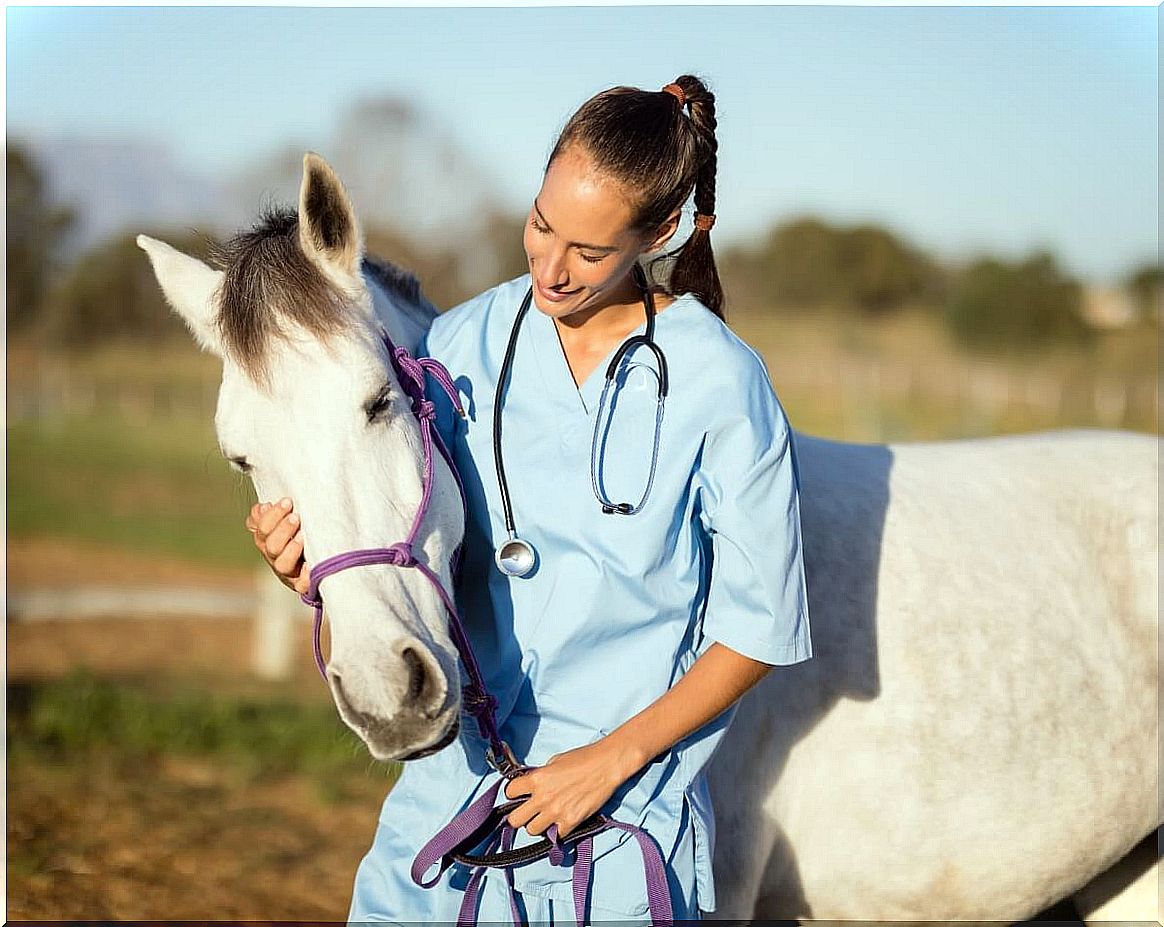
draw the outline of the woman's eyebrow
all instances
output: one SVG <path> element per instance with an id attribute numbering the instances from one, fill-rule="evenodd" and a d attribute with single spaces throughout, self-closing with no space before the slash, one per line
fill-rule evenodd
<path id="1" fill-rule="evenodd" d="M 615 246 L 606 246 L 596 245 L 578 242 L 571 242 L 570 246 L 584 249 L 610 253 L 620 250 Z M 535 196 L 534 207 L 536 212 L 544 225 L 552 231 L 554 231 L 546 219 L 539 206 Z"/>

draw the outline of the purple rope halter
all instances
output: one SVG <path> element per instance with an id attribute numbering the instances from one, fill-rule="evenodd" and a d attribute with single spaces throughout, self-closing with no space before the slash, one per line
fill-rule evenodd
<path id="1" fill-rule="evenodd" d="M 467 508 L 464 486 L 448 449 L 433 425 L 435 406 L 426 396 L 425 372 L 429 373 L 449 397 L 459 415 L 465 417 L 453 379 L 441 363 L 431 358 L 413 358 L 404 347 L 395 347 L 383 326 L 380 333 L 400 382 L 410 400 L 420 428 L 424 455 L 423 495 L 406 540 L 387 547 L 349 551 L 322 560 L 309 569 L 309 589 L 300 599 L 314 609 L 313 649 L 316 666 L 326 682 L 326 668 L 320 641 L 323 612 L 322 580 L 350 567 L 380 564 L 416 568 L 429 580 L 444 604 L 450 620 L 450 633 L 470 679 L 462 694 L 464 710 L 474 717 L 487 744 L 486 760 L 503 777 L 434 836 L 417 854 L 410 871 L 415 884 L 431 888 L 454 861 L 474 867 L 458 917 L 458 927 L 474 926 L 479 895 L 487 868 L 493 866 L 504 870 L 514 925 L 525 925 L 516 899 L 512 866 L 549 856 L 552 865 L 566 865 L 567 853 L 554 824 L 546 830 L 547 850 L 536 847 L 513 849 L 517 830 L 503 818 L 525 798 L 495 807 L 498 792 L 507 781 L 533 768 L 520 763 L 500 736 L 496 720 L 497 699 L 489 693 L 453 601 L 433 570 L 414 556 L 413 547 L 433 494 L 433 441 L 455 477 L 466 514 Z M 568 840 L 577 840 L 573 874 L 573 896 L 578 927 L 583 925 L 593 857 L 593 834 L 614 827 L 634 834 L 643 857 L 652 925 L 672 925 L 673 916 L 664 863 L 659 847 L 643 829 L 599 813 L 578 827 Z M 485 841 L 485 856 L 471 856 L 462 851 L 480 846 Z M 424 873 L 438 862 L 440 868 L 433 878 L 424 882 Z M 459 546 L 452 561 L 454 575 L 459 565 L 461 551 Z"/>

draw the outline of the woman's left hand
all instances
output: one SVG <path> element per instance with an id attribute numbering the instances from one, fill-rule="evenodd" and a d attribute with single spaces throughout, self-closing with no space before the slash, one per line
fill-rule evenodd
<path id="1" fill-rule="evenodd" d="M 627 778 L 608 745 L 601 740 L 591 744 L 555 755 L 545 764 L 508 781 L 503 790 L 506 797 L 512 799 L 528 794 L 526 801 L 507 816 L 507 821 L 516 828 L 524 826 L 530 835 L 542 835 L 551 824 L 556 824 L 559 837 L 564 838 L 592 814 L 598 811 Z"/>

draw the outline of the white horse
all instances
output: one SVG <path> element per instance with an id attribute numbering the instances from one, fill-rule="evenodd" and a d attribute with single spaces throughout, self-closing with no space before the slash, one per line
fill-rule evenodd
<path id="1" fill-rule="evenodd" d="M 1121 888 L 1094 881 L 1162 823 L 1157 790 L 1158 444 L 1153 437 L 1115 432 L 1079 431 L 964 441 L 883 446 L 846 444 L 799 434 L 803 533 L 815 659 L 770 675 L 746 696 L 709 770 L 716 815 L 717 918 L 803 918 L 884 920 L 1023 919 L 1075 893 L 1084 916 Z M 291 496 L 304 521 L 308 564 L 350 549 L 383 546 L 405 538 L 421 496 L 419 431 L 375 331 L 383 323 L 396 343 L 412 349 L 434 313 L 409 276 L 366 256 L 351 201 L 327 163 L 308 153 L 297 212 L 271 216 L 226 246 L 223 272 L 140 235 L 166 297 L 205 347 L 224 360 L 216 427 L 223 454 L 252 477 L 260 500 Z M 334 575 L 326 589 L 333 644 L 326 672 L 340 714 L 379 759 L 404 759 L 454 738 L 460 704 L 456 656 L 439 599 L 416 571 L 376 565 Z M 453 477 L 437 455 L 436 489 L 417 553 L 446 583 L 464 522 Z M 1135 917 L 1157 920 L 1155 907 Z"/>

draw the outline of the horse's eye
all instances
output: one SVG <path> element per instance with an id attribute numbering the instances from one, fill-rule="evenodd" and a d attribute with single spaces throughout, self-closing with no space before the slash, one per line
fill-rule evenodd
<path id="1" fill-rule="evenodd" d="M 385 385 L 376 395 L 364 404 L 364 409 L 369 424 L 375 421 L 383 415 L 389 408 L 393 398 L 390 386 Z"/>
<path id="2" fill-rule="evenodd" d="M 245 457 L 231 456 L 227 458 L 231 466 L 243 473 L 249 473 L 253 468 L 251 464 L 247 461 Z"/>

